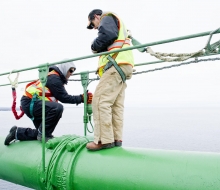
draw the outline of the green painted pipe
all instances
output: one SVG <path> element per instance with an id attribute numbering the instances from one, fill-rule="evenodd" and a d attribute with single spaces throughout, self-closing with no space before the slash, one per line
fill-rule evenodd
<path id="1" fill-rule="evenodd" d="M 52 189 L 85 190 L 100 189 L 111 190 L 115 189 L 120 190 L 143 190 L 147 189 L 152 190 L 187 190 L 206 190 L 210 189 L 215 190 L 220 190 L 220 153 L 212 153 L 179 151 L 157 150 L 117 147 L 111 149 L 92 152 L 86 150 L 85 145 L 88 141 L 88 138 L 71 135 L 67 136 L 59 137 L 49 141 L 46 145 L 46 182 L 42 181 L 41 174 L 41 143 L 37 141 L 17 142 L 7 146 L 2 145 L 4 138 L 0 138 L 0 178 L 4 180 L 19 184 L 35 189 Z"/>

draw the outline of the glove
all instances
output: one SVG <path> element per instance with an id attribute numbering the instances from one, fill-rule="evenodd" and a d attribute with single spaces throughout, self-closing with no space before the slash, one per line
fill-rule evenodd
<path id="1" fill-rule="evenodd" d="M 87 104 L 91 104 L 92 102 L 93 94 L 91 92 L 87 92 Z"/>
<path id="2" fill-rule="evenodd" d="M 87 104 L 91 104 L 92 102 L 93 95 L 90 91 L 89 93 L 87 89 Z M 82 94 L 82 97 L 84 103 L 84 94 Z"/>

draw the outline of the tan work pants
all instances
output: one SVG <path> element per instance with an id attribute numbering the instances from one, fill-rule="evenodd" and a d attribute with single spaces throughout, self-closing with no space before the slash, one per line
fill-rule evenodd
<path id="1" fill-rule="evenodd" d="M 94 141 L 97 145 L 100 140 L 102 144 L 112 143 L 116 140 L 122 140 L 123 124 L 123 116 L 124 106 L 125 90 L 127 86 L 122 80 L 121 77 L 113 65 L 112 67 L 105 72 L 102 76 L 96 88 L 93 98 L 92 104 L 94 124 L 95 124 L 94 129 Z M 133 68 L 129 65 L 120 65 L 121 68 L 126 75 L 127 79 L 131 79 Z"/>

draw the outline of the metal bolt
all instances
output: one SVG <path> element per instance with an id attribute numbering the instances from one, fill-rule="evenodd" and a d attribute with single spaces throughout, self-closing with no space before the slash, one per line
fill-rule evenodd
<path id="1" fill-rule="evenodd" d="M 42 176 L 41 179 L 40 179 L 42 183 L 45 183 L 45 180 Z"/>

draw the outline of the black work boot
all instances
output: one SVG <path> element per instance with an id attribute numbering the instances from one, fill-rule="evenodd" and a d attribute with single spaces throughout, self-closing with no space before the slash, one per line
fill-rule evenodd
<path id="1" fill-rule="evenodd" d="M 115 140 L 115 146 L 121 147 L 122 145 L 122 141 L 120 140 Z"/>
<path id="2" fill-rule="evenodd" d="M 9 145 L 11 141 L 12 142 L 14 139 L 15 141 L 15 135 L 17 128 L 17 126 L 13 126 L 10 130 L 9 133 L 6 138 L 4 143 L 5 145 Z"/>

